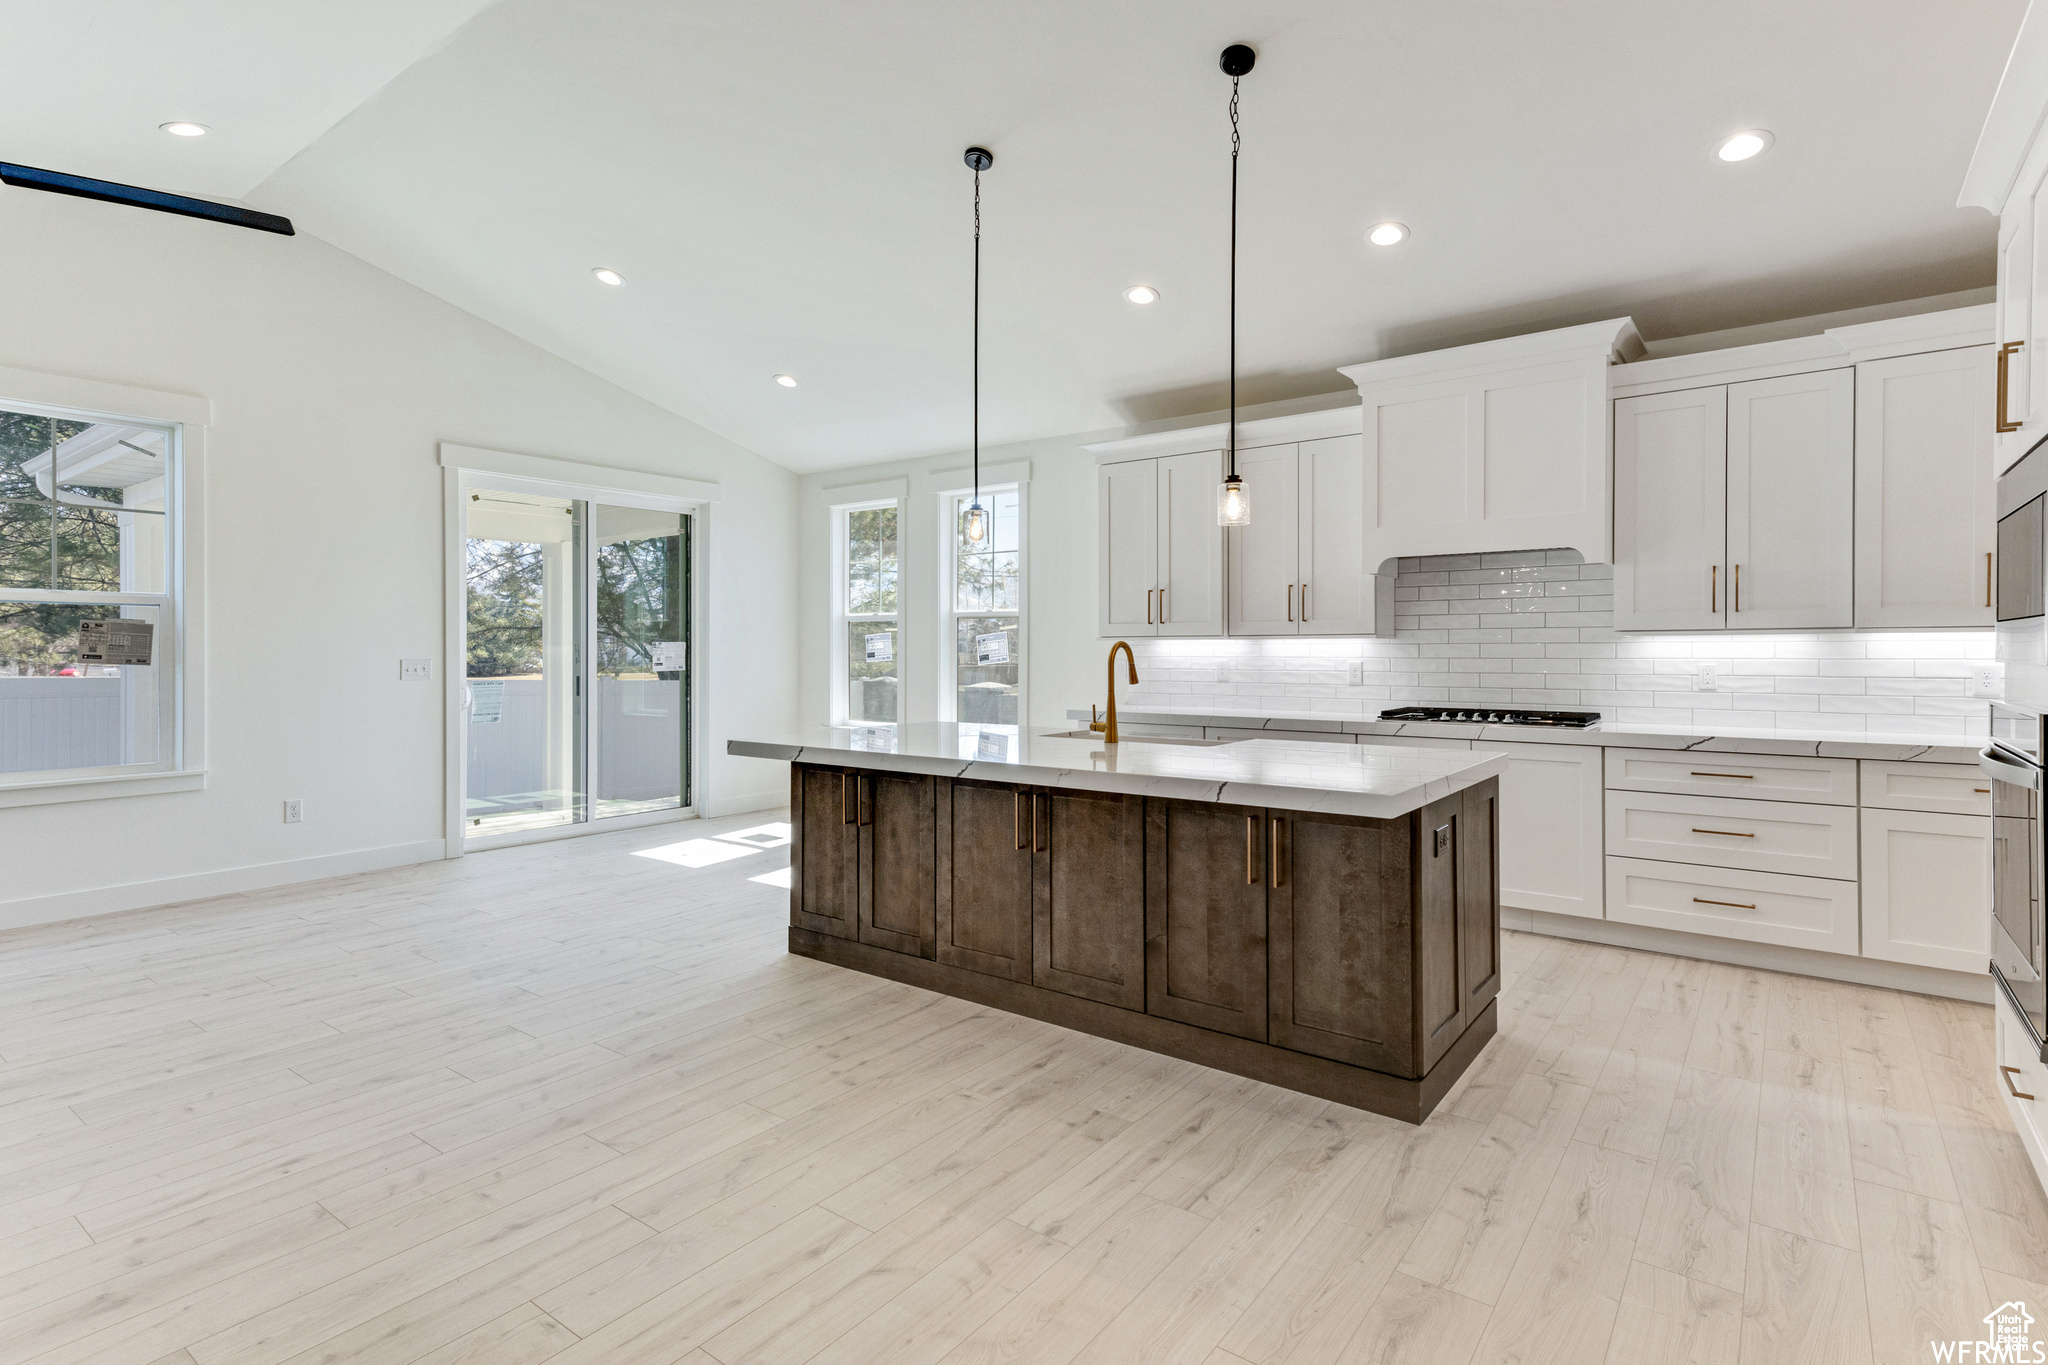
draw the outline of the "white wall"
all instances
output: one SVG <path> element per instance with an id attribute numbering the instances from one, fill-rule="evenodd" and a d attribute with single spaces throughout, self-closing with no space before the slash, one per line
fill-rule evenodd
<path id="1" fill-rule="evenodd" d="M 711 729 L 705 806 L 711 814 L 758 808 L 786 801 L 786 765 L 727 757 L 728 736 L 784 730 L 795 718 L 795 475 L 307 235 L 284 238 L 122 207 L 18 190 L 0 190 L 0 364 L 209 398 L 204 507 L 208 685 L 208 787 L 203 791 L 0 810 L 0 927 L 214 894 L 220 890 L 440 855 L 443 830 L 443 538 L 441 441 L 716 480 L 724 495 L 708 517 L 712 560 L 704 695 Z M 434 656 L 435 684 L 399 683 L 399 657 Z M 304 799 L 304 824 L 281 823 L 282 799 Z"/>

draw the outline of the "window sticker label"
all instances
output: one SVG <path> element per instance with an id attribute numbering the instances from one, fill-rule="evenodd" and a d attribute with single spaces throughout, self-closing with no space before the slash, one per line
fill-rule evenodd
<path id="1" fill-rule="evenodd" d="M 653 669 L 657 672 L 683 671 L 687 669 L 688 642 L 674 641 L 656 641 L 651 644 Z"/>
<path id="2" fill-rule="evenodd" d="M 505 684 L 503 680 L 477 680 L 470 683 L 472 700 L 470 719 L 471 724 L 499 723 L 502 713 L 502 703 Z"/>
<path id="3" fill-rule="evenodd" d="M 974 636 L 977 665 L 1006 664 L 1010 662 L 1009 637 L 1007 631 Z"/>
<path id="4" fill-rule="evenodd" d="M 116 666 L 148 666 L 152 665 L 154 623 L 127 619 L 82 620 L 79 624 L 78 657 L 82 663 Z"/>
<path id="5" fill-rule="evenodd" d="M 867 634 L 865 638 L 865 662 L 880 662 L 893 661 L 894 632 Z"/>
<path id="6" fill-rule="evenodd" d="M 1007 761 L 1009 754 L 1009 736 L 997 732 L 981 731 L 977 741 L 976 758 L 982 760 Z"/>

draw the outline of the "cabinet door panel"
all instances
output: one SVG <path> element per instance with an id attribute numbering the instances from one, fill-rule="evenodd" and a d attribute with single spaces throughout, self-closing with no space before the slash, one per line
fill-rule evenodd
<path id="1" fill-rule="evenodd" d="M 1303 585 L 1298 611 L 1300 634 L 1365 635 L 1376 632 L 1376 565 L 1364 562 L 1365 500 L 1365 464 L 1361 439 L 1352 435 L 1305 442 L 1298 448 L 1299 572 Z"/>
<path id="2" fill-rule="evenodd" d="M 1503 806 L 1500 836 L 1501 901 L 1511 906 L 1596 919 L 1603 917 L 1603 750 L 1593 746 L 1482 742 L 1484 746 L 1509 752 L 1509 767 L 1499 780 Z"/>
<path id="3" fill-rule="evenodd" d="M 1712 387 L 1622 399 L 1614 403 L 1615 499 L 1615 628 L 1627 630 L 1692 630 L 1721 628 L 1726 614 L 1726 387 Z"/>
<path id="4" fill-rule="evenodd" d="M 1416 1006 L 1413 981 L 1410 841 L 1418 824 L 1418 816 L 1385 822 L 1295 815 L 1283 823 L 1280 885 L 1269 890 L 1271 1043 L 1407 1077 L 1419 1074 L 1414 1037 Z M 1436 872 L 1447 889 L 1455 874 L 1450 860 L 1438 860 Z M 1455 999 L 1439 1013 L 1455 1013 Z"/>
<path id="5" fill-rule="evenodd" d="M 1985 456 L 1985 414 L 1994 406 L 1994 347 L 1980 346 L 1868 362 L 1856 368 L 1856 624 L 1860 627 L 1993 626 L 1992 561 L 1995 532 L 1995 480 Z"/>
<path id="6" fill-rule="evenodd" d="M 1031 980 L 1032 935 L 1031 914 L 1032 870 L 1024 792 L 1012 787 L 947 780 L 939 784 L 937 816 L 936 958 L 947 964 L 1027 983 Z"/>
<path id="7" fill-rule="evenodd" d="M 1867 809 L 1862 811 L 1862 951 L 1866 957 L 1981 973 L 1989 960 L 1991 911 L 1990 868 L 1991 820 L 1986 816 Z"/>
<path id="8" fill-rule="evenodd" d="M 1248 526 L 1228 528 L 1229 630 L 1232 635 L 1289 635 L 1299 633 L 1299 486 L 1297 446 L 1291 444 L 1239 451 L 1237 466 L 1251 500 L 1251 522 Z"/>
<path id="9" fill-rule="evenodd" d="M 1258 809 L 1146 801 L 1145 958 L 1145 1009 L 1151 1014 L 1258 1040 L 1266 1039 L 1266 954 L 1267 908 L 1265 823 Z"/>
<path id="10" fill-rule="evenodd" d="M 1159 506 L 1156 459 L 1104 465 L 1098 470 L 1100 595 L 1100 633 L 1106 636 L 1144 636 L 1156 634 L 1156 600 L 1158 556 L 1157 523 Z"/>
<path id="11" fill-rule="evenodd" d="M 1416 1021 L 1416 1074 L 1424 1074 L 1463 1032 L 1467 1021 L 1462 987 L 1460 917 L 1462 895 L 1460 847 L 1467 831 L 1462 820 L 1462 797 L 1455 795 L 1425 806 L 1415 817 L 1413 904 L 1416 923 L 1413 938 Z"/>
<path id="12" fill-rule="evenodd" d="M 1224 632 L 1224 530 L 1216 524 L 1216 496 L 1222 476 L 1221 452 L 1204 452 L 1158 459 L 1157 464 L 1158 585 L 1161 592 L 1155 603 L 1156 633 L 1163 636 L 1221 636 Z"/>
<path id="13" fill-rule="evenodd" d="M 1142 799 L 1134 796 L 1061 792 L 1035 794 L 1031 835 L 1034 845 L 1034 934 L 1033 981 L 1038 985 L 1133 1010 L 1145 1009 L 1144 933 L 1144 816 Z"/>
<path id="14" fill-rule="evenodd" d="M 1732 629 L 1834 628 L 1853 625 L 1854 372 L 1849 368 L 1733 384 L 1728 388 L 1728 627 Z"/>
<path id="15" fill-rule="evenodd" d="M 796 894 L 791 908 L 794 926 L 849 939 L 858 939 L 858 841 L 852 805 L 854 775 L 840 770 L 795 766 L 793 784 L 800 807 L 793 822 L 799 829 L 801 867 L 792 875 Z"/>
<path id="16" fill-rule="evenodd" d="M 1497 782 L 1483 782 L 1460 793 L 1458 856 L 1458 931 L 1460 947 L 1460 983 L 1467 1025 L 1500 992 L 1501 980 L 1499 909 L 1501 903 L 1499 838 L 1500 786 Z"/>
<path id="17" fill-rule="evenodd" d="M 936 948 L 935 811 L 935 779 L 925 776 L 869 772 L 861 776 L 859 908 L 859 940 L 915 956 L 934 957 Z"/>

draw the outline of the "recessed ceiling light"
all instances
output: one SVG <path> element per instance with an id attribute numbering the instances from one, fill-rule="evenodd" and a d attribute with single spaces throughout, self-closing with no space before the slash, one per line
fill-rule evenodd
<path id="1" fill-rule="evenodd" d="M 1738 162 L 1753 158 L 1769 148 L 1773 142 L 1773 136 L 1769 131 L 1758 129 L 1738 132 L 1724 139 L 1716 148 L 1716 156 L 1724 162 Z"/>
<path id="2" fill-rule="evenodd" d="M 797 386 L 797 380 L 789 374 L 776 374 L 773 378 L 777 384 L 786 388 L 793 388 Z"/>
<path id="3" fill-rule="evenodd" d="M 1404 224 L 1388 221 L 1373 226 L 1367 233 L 1368 240 L 1377 246 L 1391 246 L 1403 241 L 1409 236 L 1409 230 Z"/>
<path id="4" fill-rule="evenodd" d="M 616 287 L 624 284 L 623 277 L 613 269 L 600 267 L 591 271 L 597 280 L 607 285 Z"/>
<path id="5" fill-rule="evenodd" d="M 209 131 L 208 126 L 188 121 L 172 121 L 160 125 L 161 130 L 175 136 L 191 138 L 203 136 Z"/>
<path id="6" fill-rule="evenodd" d="M 1141 284 L 1130 287 L 1124 293 L 1124 297 L 1133 304 L 1146 305 L 1156 301 L 1159 297 L 1159 292 L 1153 287 Z"/>

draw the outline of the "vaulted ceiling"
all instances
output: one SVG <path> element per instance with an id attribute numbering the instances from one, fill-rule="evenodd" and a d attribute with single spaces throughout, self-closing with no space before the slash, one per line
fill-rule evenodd
<path id="1" fill-rule="evenodd" d="M 1630 312 L 1648 337 L 1671 336 L 1990 284 L 1995 224 L 1954 198 L 2025 0 L 1744 0 L 1646 5 L 1639 0 L 1010 0 L 617 0 L 576 6 L 549 0 L 185 0 L 15 0 L 1 13 L 0 158 L 252 204 L 795 469 L 815 469 L 959 448 L 966 442 L 971 182 L 960 151 L 978 141 L 997 156 L 984 181 L 984 445 L 1216 408 L 1224 372 L 1229 83 L 1215 57 L 1232 40 L 1260 51 L 1243 88 L 1240 362 L 1246 402 L 1341 389 L 1336 364 Z M 1720 136 L 1754 126 L 1776 135 L 1770 152 L 1734 166 L 1711 157 Z M 1409 242 L 1375 249 L 1361 233 L 1386 218 L 1410 225 Z M 210 124 L 200 140 L 158 133 L 169 118 Z M 1121 297 L 1136 282 L 1162 293 L 1142 309 Z M 624 288 L 595 283 L 595 266 L 619 270 Z"/>

